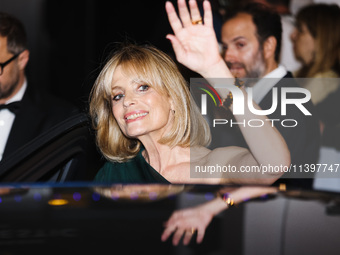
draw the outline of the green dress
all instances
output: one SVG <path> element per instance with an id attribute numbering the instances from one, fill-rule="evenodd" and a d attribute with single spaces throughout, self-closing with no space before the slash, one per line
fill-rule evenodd
<path id="1" fill-rule="evenodd" d="M 106 162 L 102 168 L 99 171 L 95 177 L 96 182 L 124 183 L 125 184 L 132 183 L 136 184 L 137 183 L 163 183 L 169 184 L 170 182 L 168 181 L 153 168 L 148 164 L 142 155 L 142 148 L 136 157 L 126 162 L 121 163 L 115 162 Z"/>

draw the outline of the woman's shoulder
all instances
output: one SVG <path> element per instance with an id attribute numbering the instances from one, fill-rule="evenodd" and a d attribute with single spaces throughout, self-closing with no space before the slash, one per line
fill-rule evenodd
<path id="1" fill-rule="evenodd" d="M 315 74 L 313 78 L 338 78 L 339 76 L 336 72 L 332 70 L 328 70 L 328 71 L 319 72 Z"/>
<path id="2" fill-rule="evenodd" d="M 101 168 L 96 175 L 94 180 L 97 181 L 107 181 L 105 180 L 110 179 L 112 174 L 116 172 L 111 170 L 115 170 L 116 166 L 117 166 L 117 162 L 115 162 L 107 161 Z"/>
<path id="3" fill-rule="evenodd" d="M 308 79 L 308 81 L 305 87 L 307 89 L 311 92 L 311 96 L 312 102 L 316 105 L 326 99 L 328 95 L 332 93 L 338 89 L 340 84 L 339 85 L 338 79 L 333 79 L 338 77 L 337 73 L 333 72 L 335 71 L 329 70 L 331 71 L 321 72 L 317 73 L 314 77 L 314 79 Z"/>

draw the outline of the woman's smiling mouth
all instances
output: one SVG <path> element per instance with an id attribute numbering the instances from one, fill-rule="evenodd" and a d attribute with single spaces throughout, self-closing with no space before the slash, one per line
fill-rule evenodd
<path id="1" fill-rule="evenodd" d="M 147 113 L 149 112 L 139 112 L 137 113 L 130 113 L 125 115 L 124 118 L 127 121 L 125 122 L 130 122 L 144 117 L 149 114 Z"/>

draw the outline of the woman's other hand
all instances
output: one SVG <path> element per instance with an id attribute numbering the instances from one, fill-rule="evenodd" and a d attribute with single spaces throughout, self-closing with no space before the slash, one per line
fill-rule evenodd
<path id="1" fill-rule="evenodd" d="M 214 216 L 214 214 L 208 210 L 205 205 L 175 211 L 168 220 L 165 224 L 165 229 L 161 237 L 161 241 L 166 241 L 173 233 L 173 237 L 172 241 L 173 245 L 178 245 L 183 236 L 183 244 L 188 245 L 193 235 L 197 232 L 197 237 L 196 239 L 197 243 L 202 243 L 206 229 L 209 224 Z"/>

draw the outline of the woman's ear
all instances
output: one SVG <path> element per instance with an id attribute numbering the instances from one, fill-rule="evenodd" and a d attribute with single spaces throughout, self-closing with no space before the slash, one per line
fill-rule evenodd
<path id="1" fill-rule="evenodd" d="M 21 53 L 20 54 L 18 59 L 18 63 L 20 70 L 24 70 L 29 60 L 29 54 L 30 54 L 28 50 L 25 50 Z"/>
<path id="2" fill-rule="evenodd" d="M 273 36 L 269 36 L 265 41 L 263 45 L 263 54 L 265 59 L 269 59 L 271 58 L 275 59 L 275 53 L 277 45 L 277 41 L 275 37 Z"/>
<path id="3" fill-rule="evenodd" d="M 175 112 L 175 108 L 174 105 L 173 100 L 169 98 L 170 106 L 170 110 L 174 113 Z"/>

